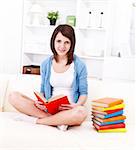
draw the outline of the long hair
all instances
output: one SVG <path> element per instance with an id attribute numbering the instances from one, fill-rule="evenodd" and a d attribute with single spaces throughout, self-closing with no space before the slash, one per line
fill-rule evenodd
<path id="1" fill-rule="evenodd" d="M 74 50 L 76 41 L 75 37 L 75 33 L 73 28 L 72 27 L 72 26 L 65 24 L 61 24 L 63 25 L 58 25 L 60 26 L 56 27 L 52 35 L 50 43 L 51 49 L 53 53 L 54 57 L 54 58 L 56 61 L 57 63 L 58 61 L 57 53 L 54 45 L 56 36 L 60 31 L 62 35 L 68 38 L 71 42 L 71 46 L 67 54 L 67 64 L 65 65 L 68 65 L 72 63 L 73 59 Z"/>

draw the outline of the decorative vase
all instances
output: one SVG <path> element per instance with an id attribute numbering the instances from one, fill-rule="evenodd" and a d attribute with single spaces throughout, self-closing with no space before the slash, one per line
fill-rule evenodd
<path id="1" fill-rule="evenodd" d="M 50 20 L 50 25 L 56 25 L 56 19 L 52 19 L 54 20 Z"/>

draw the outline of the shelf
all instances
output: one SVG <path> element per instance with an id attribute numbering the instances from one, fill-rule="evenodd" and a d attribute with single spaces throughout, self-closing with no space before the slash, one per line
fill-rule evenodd
<path id="1" fill-rule="evenodd" d="M 83 55 L 85 56 L 81 55 L 76 55 L 79 57 L 85 59 L 91 59 L 100 60 L 104 60 L 104 57 L 98 56 L 89 56 Z"/>
<path id="2" fill-rule="evenodd" d="M 83 3 L 94 2 L 108 2 L 110 0 L 81 0 L 85 2 Z"/>
<path id="3" fill-rule="evenodd" d="M 43 52 L 24 52 L 25 54 L 38 55 L 51 55 L 51 53 Z"/>
<path id="4" fill-rule="evenodd" d="M 91 59 L 100 60 L 104 60 L 104 57 L 98 56 L 91 56 L 83 55 L 85 56 L 81 55 L 75 54 L 79 57 L 85 59 Z M 39 52 L 41 53 L 37 52 L 24 52 L 25 54 L 36 55 L 53 55 L 51 53 L 45 52 Z"/>
<path id="5" fill-rule="evenodd" d="M 57 27 L 57 25 L 53 26 L 54 25 L 34 25 L 26 24 L 24 25 L 28 28 L 41 28 L 50 29 L 48 28 L 53 29 Z"/>
<path id="6" fill-rule="evenodd" d="M 82 30 L 91 30 L 96 31 L 94 30 L 99 31 L 104 31 L 105 33 L 106 29 L 105 28 L 95 27 L 77 27 L 77 29 Z"/>
<path id="7" fill-rule="evenodd" d="M 135 56 L 122 57 L 112 56 L 107 56 L 106 55 L 105 60 L 135 60 Z"/>
<path id="8" fill-rule="evenodd" d="M 29 28 L 47 28 L 49 26 L 45 25 L 34 25 L 26 24 L 25 26 Z"/>
<path id="9" fill-rule="evenodd" d="M 89 5 L 93 3 L 99 4 L 97 3 L 101 4 L 99 3 L 103 4 L 104 2 L 104 4 L 109 2 L 111 0 L 82 0 L 84 4 Z"/>
<path id="10" fill-rule="evenodd" d="M 50 31 L 48 30 L 54 31 L 54 30 L 58 25 L 53 26 L 55 25 L 32 25 L 26 24 L 25 27 L 29 29 L 39 29 L 37 30 L 42 29 L 47 30 Z M 72 26 L 74 30 L 81 29 L 90 29 L 88 28 L 78 28 L 74 26 Z M 94 30 L 99 30 L 97 28 Z M 92 30 L 91 28 L 90 30 Z M 101 30 L 102 30 L 102 29 L 101 28 Z"/>

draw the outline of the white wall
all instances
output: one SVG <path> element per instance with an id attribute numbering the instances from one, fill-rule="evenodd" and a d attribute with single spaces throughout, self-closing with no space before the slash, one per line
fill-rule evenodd
<path id="1" fill-rule="evenodd" d="M 134 10 L 133 10 L 134 8 L 132 4 L 134 0 L 114 0 L 113 3 L 115 5 L 114 8 L 114 13 L 113 17 L 114 25 L 112 27 L 112 52 L 111 52 L 113 56 L 117 56 L 118 54 L 119 51 L 122 57 L 132 57 L 130 56 L 134 55 L 134 43 L 132 43 L 134 38 Z"/>
<path id="2" fill-rule="evenodd" d="M 21 53 L 22 55 L 21 48 L 21 44 L 22 38 L 21 40 L 22 32 L 22 24 L 23 0 L 2 0 L 0 6 L 0 73 L 16 73 L 20 72 L 21 66 L 20 68 L 21 62 Z M 127 7 L 126 2 L 130 0 L 126 0 L 125 1 L 125 2 L 122 0 L 116 0 L 115 3 L 119 4 L 120 7 L 116 8 L 116 15 L 118 16 L 119 9 L 121 6 L 122 10 L 122 13 L 126 12 L 126 10 L 123 6 Z M 120 39 L 124 40 L 123 39 L 122 37 L 129 37 L 122 34 L 125 29 L 124 28 L 130 25 L 126 24 L 124 27 L 121 23 L 120 26 L 118 26 L 116 25 L 117 28 L 121 28 L 123 26 L 122 30 L 120 32 Z M 84 49 L 86 50 L 89 44 L 83 44 L 83 42 L 80 42 L 83 45 L 85 45 Z M 112 44 L 112 49 L 116 54 L 116 50 L 118 49 L 113 49 L 117 46 L 113 45 Z M 108 70 L 106 66 L 104 70 L 104 74 L 110 71 Z M 99 68 L 96 66 L 94 64 L 94 68 L 96 67 L 96 72 L 98 69 L 98 74 L 99 72 Z M 117 35 L 118 32 L 115 33 L 113 38 L 116 39 Z M 125 20 L 126 21 L 124 16 L 122 17 L 125 24 Z M 120 21 L 122 20 L 118 18 L 117 20 L 121 20 Z M 127 35 L 128 31 L 127 34 L 125 31 L 125 35 Z M 108 61 L 106 65 L 109 63 Z M 79 42 L 77 39 L 78 43 L 80 43 Z M 111 68 L 113 67 L 111 66 L 110 66 Z M 133 69 L 134 68 L 130 69 L 133 70 Z M 115 41 L 114 44 L 116 43 Z M 100 44 L 99 42 L 98 45 Z"/>
<path id="3" fill-rule="evenodd" d="M 23 0 L 2 0 L 0 6 L 0 73 L 18 73 L 20 70 L 21 50 L 21 44 L 22 20 L 22 16 L 23 4 Z"/>

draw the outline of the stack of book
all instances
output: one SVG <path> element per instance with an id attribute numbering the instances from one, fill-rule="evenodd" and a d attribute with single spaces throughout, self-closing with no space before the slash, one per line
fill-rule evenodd
<path id="1" fill-rule="evenodd" d="M 126 132 L 125 121 L 126 117 L 127 116 L 123 115 L 124 106 L 124 101 L 121 99 L 115 98 L 111 98 L 105 97 L 107 98 L 103 98 L 95 100 L 92 101 L 92 113 L 93 119 L 92 117 L 93 125 L 98 132 Z"/>

